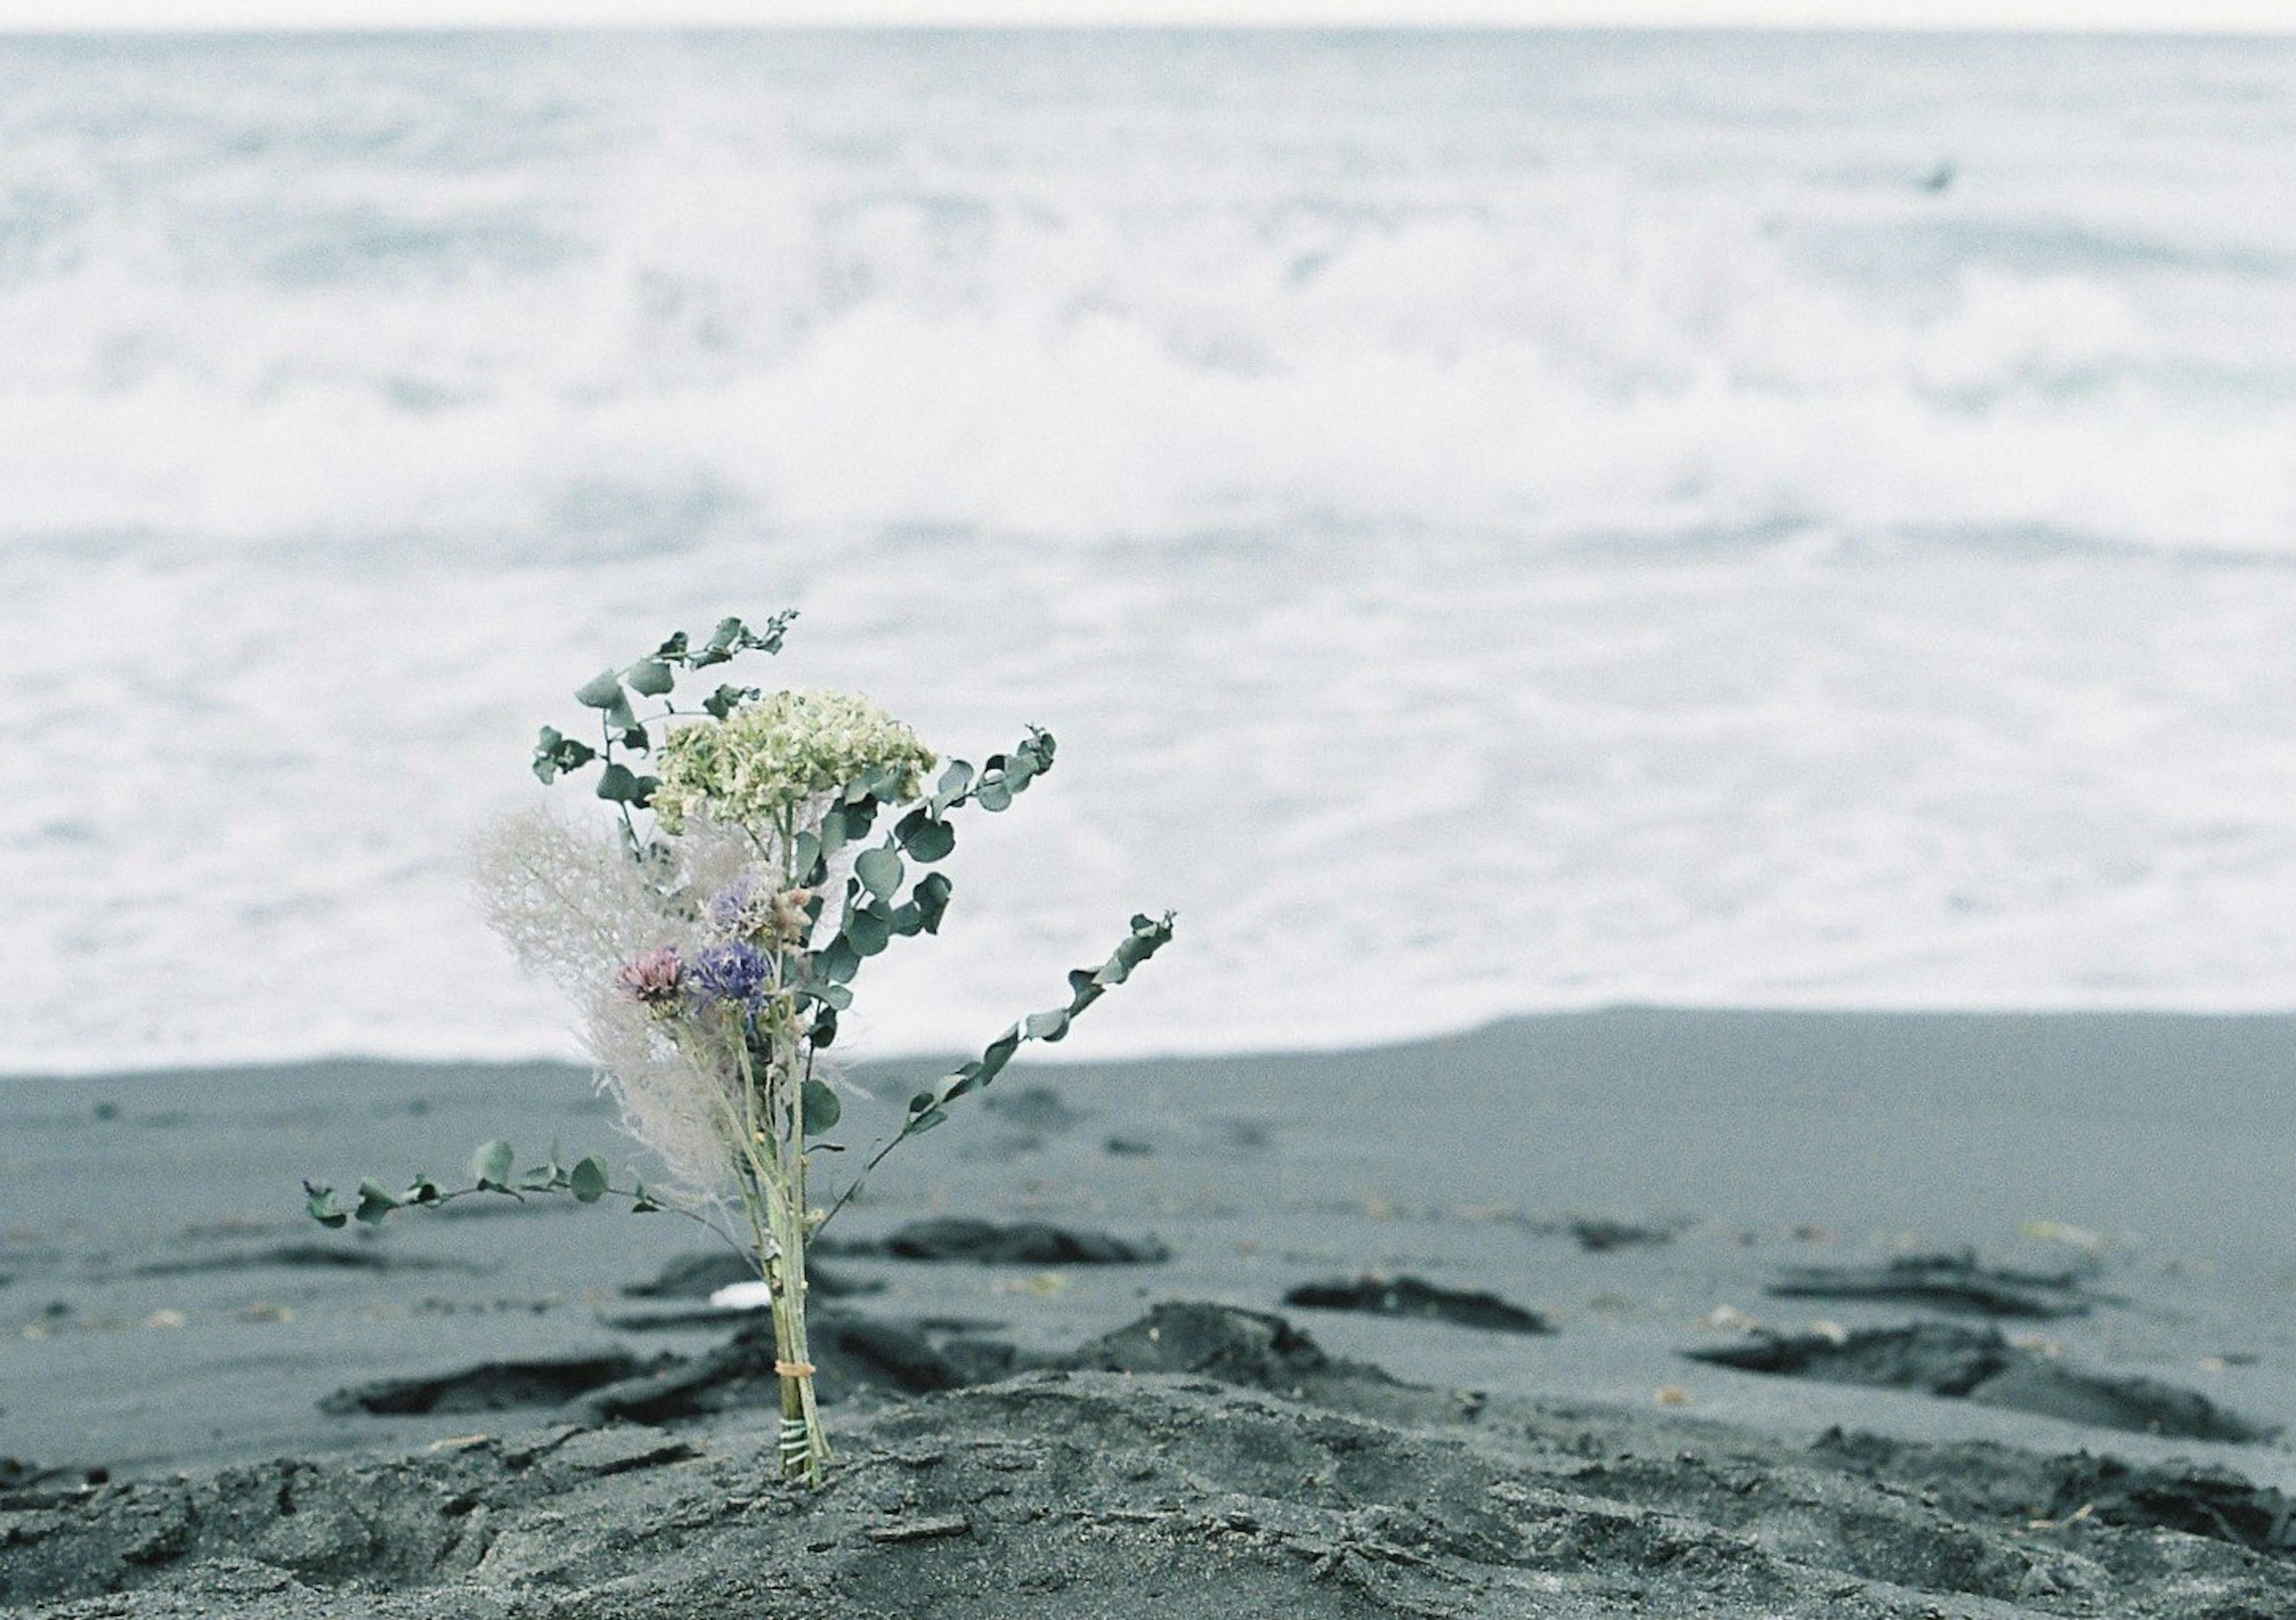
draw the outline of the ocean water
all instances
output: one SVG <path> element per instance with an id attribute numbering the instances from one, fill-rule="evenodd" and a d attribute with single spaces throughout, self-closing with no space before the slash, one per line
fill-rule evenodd
<path id="1" fill-rule="evenodd" d="M 1532 1009 L 1630 1002 L 1797 1007 L 2288 1008 L 2296 986 L 2296 46 L 2251 41 L 1679 36 L 814 35 L 0 41 L 0 672 L 11 761 L 0 821 L 0 1071 L 71 1072 L 347 1053 L 440 1057 L 570 1053 L 567 1011 L 521 977 L 472 912 L 463 863 L 474 828 L 536 793 L 525 752 L 591 672 L 727 613 L 802 612 L 775 678 L 868 690 L 946 751 L 977 758 L 1042 722 L 1062 737 L 1060 768 L 1010 814 L 965 828 L 948 931 L 873 965 L 849 1032 L 863 1056 L 976 1046 L 1108 949 L 1134 909 L 1178 909 L 1176 945 L 1071 1038 L 1077 1057 L 1386 1040 Z"/>

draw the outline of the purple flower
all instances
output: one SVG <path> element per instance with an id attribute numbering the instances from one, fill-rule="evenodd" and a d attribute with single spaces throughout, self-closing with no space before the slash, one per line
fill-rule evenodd
<path id="1" fill-rule="evenodd" d="M 692 966 L 688 978 L 696 993 L 705 999 L 753 1005 L 758 999 L 767 974 L 766 959 L 756 949 L 747 943 L 736 942 L 711 947 L 700 954 Z"/>
<path id="2" fill-rule="evenodd" d="M 761 900 L 769 898 L 760 895 L 760 885 L 750 876 L 744 873 L 707 900 L 704 910 L 711 925 L 722 934 L 737 939 L 755 932 Z"/>
<path id="3" fill-rule="evenodd" d="M 635 1000 L 654 1011 L 666 1011 L 675 1006 L 685 984 L 685 968 L 674 947 L 666 946 L 645 954 L 623 966 L 616 977 L 619 987 Z"/>

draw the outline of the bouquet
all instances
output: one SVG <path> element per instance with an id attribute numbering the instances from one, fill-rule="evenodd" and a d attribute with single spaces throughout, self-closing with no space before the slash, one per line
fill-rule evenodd
<path id="1" fill-rule="evenodd" d="M 1067 1000 L 1014 1023 L 972 1059 L 909 1099 L 903 1119 L 824 1210 L 811 1202 L 816 1154 L 844 1150 L 826 1138 L 843 1113 L 838 1083 L 824 1062 L 863 968 L 898 938 L 938 933 L 953 886 L 936 867 L 954 851 L 959 810 L 1001 811 L 1054 763 L 1054 737 L 1034 727 L 1010 753 L 944 763 L 907 728 L 858 695 L 721 685 L 691 709 L 673 701 L 679 679 L 751 653 L 777 654 L 793 613 L 783 612 L 757 629 L 728 617 L 699 646 L 679 632 L 627 667 L 602 672 L 574 695 L 597 719 L 596 744 L 545 727 L 532 757 L 544 785 L 593 768 L 610 818 L 578 824 L 537 806 L 494 827 L 480 851 L 480 882 L 489 920 L 527 968 L 555 980 L 582 1008 L 584 1040 L 631 1137 L 654 1154 L 668 1180 L 616 1188 L 596 1155 L 518 1172 L 507 1141 L 488 1141 L 472 1158 L 472 1185 L 445 1191 L 423 1176 L 397 1195 L 369 1179 L 348 1211 L 327 1187 L 306 1183 L 309 1213 L 332 1227 L 478 1194 L 565 1194 L 588 1205 L 613 1196 L 638 1213 L 673 1208 L 718 1229 L 751 1257 L 769 1295 L 783 1414 L 779 1460 L 783 1477 L 817 1484 L 829 1449 L 817 1410 L 806 1337 L 806 1245 L 896 1147 L 946 1121 L 950 1103 L 990 1083 L 1025 1040 L 1059 1041 L 1077 1016 L 1169 940 L 1173 917 L 1137 916 L 1106 961 L 1069 973 Z"/>

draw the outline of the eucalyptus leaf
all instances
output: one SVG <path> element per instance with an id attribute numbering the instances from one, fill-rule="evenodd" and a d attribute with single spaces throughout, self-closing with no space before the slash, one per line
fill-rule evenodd
<path id="1" fill-rule="evenodd" d="M 808 1134 L 832 1129 L 841 1117 L 841 1103 L 835 1091 L 822 1081 L 808 1078 L 801 1083 L 801 1128 Z"/>
<path id="2" fill-rule="evenodd" d="M 889 917 L 869 908 L 855 911 L 842 935 L 860 958 L 872 957 L 886 950 L 890 937 L 890 926 Z"/>
<path id="3" fill-rule="evenodd" d="M 974 795 L 974 800 L 984 810 L 993 813 L 1000 812 L 1008 808 L 1012 802 L 1012 791 L 1006 785 L 1004 777 L 1002 772 L 993 778 L 984 778 Z"/>
<path id="4" fill-rule="evenodd" d="M 823 949 L 816 959 L 816 970 L 823 979 L 832 983 L 841 985 L 850 981 L 857 971 L 862 955 L 845 934 L 841 933 Z"/>
<path id="5" fill-rule="evenodd" d="M 955 837 L 954 826 L 946 820 L 936 818 L 928 809 L 921 807 L 904 817 L 895 828 L 896 834 L 911 858 L 922 863 L 935 862 L 946 858 L 954 849 Z"/>
<path id="6" fill-rule="evenodd" d="M 862 852 L 856 860 L 855 874 L 870 893 L 881 900 L 889 899 L 897 892 L 906 872 L 900 855 L 892 849 L 880 845 L 873 847 Z"/>
<path id="7" fill-rule="evenodd" d="M 587 1155 L 578 1162 L 568 1174 L 568 1187 L 575 1198 L 585 1205 L 597 1202 L 608 1191 L 609 1180 L 605 1164 L 597 1155 Z"/>
<path id="8" fill-rule="evenodd" d="M 937 794 L 944 800 L 952 800 L 962 795 L 972 785 L 974 776 L 973 767 L 963 760 L 952 760 L 944 769 L 937 783 Z"/>
<path id="9" fill-rule="evenodd" d="M 824 982 L 807 985 L 805 992 L 821 1003 L 840 1012 L 850 1007 L 853 993 L 847 984 Z"/>
<path id="10" fill-rule="evenodd" d="M 1021 1042 L 1022 1035 L 1019 1025 L 1015 1025 L 984 1049 L 981 1058 L 984 1081 L 1000 1073 Z"/>
<path id="11" fill-rule="evenodd" d="M 738 687 L 721 684 L 701 705 L 705 711 L 721 721 L 726 719 L 734 710 L 743 703 L 756 700 L 762 695 L 760 688 L 753 687 Z"/>
<path id="12" fill-rule="evenodd" d="M 365 1224 L 380 1224 L 392 1210 L 398 1207 L 398 1201 L 378 1182 L 371 1179 L 364 1179 L 358 1188 L 359 1200 L 353 1217 Z"/>
<path id="13" fill-rule="evenodd" d="M 1057 1042 L 1065 1036 L 1070 1027 L 1070 1015 L 1067 1008 L 1058 1008 L 1031 1015 L 1025 1020 L 1024 1030 L 1028 1038 L 1049 1043 Z"/>
<path id="14" fill-rule="evenodd" d="M 504 1139 L 494 1139 L 483 1144 L 474 1151 L 470 1162 L 470 1169 L 473 1180 L 480 1188 L 506 1191 L 515 1156 L 512 1145 Z"/>
<path id="15" fill-rule="evenodd" d="M 619 673 L 611 669 L 604 670 L 578 689 L 574 695 L 578 702 L 586 707 L 610 711 L 619 708 L 627 711 L 627 700 Z"/>
<path id="16" fill-rule="evenodd" d="M 334 1188 L 306 1180 L 302 1184 L 307 1196 L 307 1213 L 316 1222 L 330 1229 L 340 1229 L 345 1225 L 348 1218 L 334 1203 Z"/>
<path id="17" fill-rule="evenodd" d="M 650 776 L 638 776 L 619 761 L 606 765 L 596 787 L 596 796 L 603 800 L 642 807 L 650 802 L 653 791 L 660 786 L 659 778 Z"/>
<path id="18" fill-rule="evenodd" d="M 669 664 L 658 659 L 647 659 L 632 665 L 623 677 L 628 689 L 644 696 L 660 696 L 671 691 L 675 684 L 675 677 Z"/>
<path id="19" fill-rule="evenodd" d="M 912 890 L 912 903 L 917 907 L 923 930 L 929 933 L 937 933 L 939 923 L 947 909 L 953 885 L 946 876 L 938 872 L 926 875 Z"/>

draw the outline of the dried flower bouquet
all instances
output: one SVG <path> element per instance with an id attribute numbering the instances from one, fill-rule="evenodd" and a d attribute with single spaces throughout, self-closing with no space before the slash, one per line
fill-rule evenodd
<path id="1" fill-rule="evenodd" d="M 955 849 L 954 812 L 970 806 L 999 812 L 1054 764 L 1054 738 L 1040 729 L 981 766 L 939 761 L 911 730 L 857 695 L 721 686 L 692 710 L 670 701 L 679 677 L 781 646 L 791 613 L 754 629 L 729 617 L 699 646 L 680 632 L 628 667 L 603 672 L 575 695 L 599 720 L 597 745 L 544 728 L 532 762 L 543 783 L 597 765 L 596 796 L 614 808 L 611 826 L 574 826 L 541 807 L 505 820 L 484 841 L 479 878 L 489 919 L 526 967 L 555 980 L 583 1007 L 585 1040 L 631 1135 L 657 1157 L 668 1180 L 616 1188 L 597 1156 L 515 1172 L 512 1148 L 496 1139 L 472 1155 L 471 1185 L 447 1191 L 422 1176 L 399 1195 L 368 1179 L 348 1211 L 327 1187 L 306 1183 L 310 1214 L 332 1227 L 477 1194 L 564 1193 L 586 1204 L 613 1196 L 639 1213 L 673 1208 L 718 1229 L 751 1256 L 770 1294 L 782 1414 L 783 1476 L 817 1484 L 829 1452 L 813 1389 L 805 1313 L 805 1247 L 894 1147 L 944 1122 L 949 1103 L 991 1082 L 1023 1041 L 1062 1040 L 1073 1019 L 1170 939 L 1172 917 L 1138 916 L 1106 961 L 1070 973 L 1068 1000 L 1015 1023 L 975 1057 L 909 1100 L 904 1119 L 824 1212 L 809 1201 L 809 1172 L 842 1112 L 838 1090 L 822 1062 L 864 964 L 898 937 L 937 933 L 952 890 L 937 865 Z M 659 702 L 659 711 L 641 720 L 637 702 Z"/>

